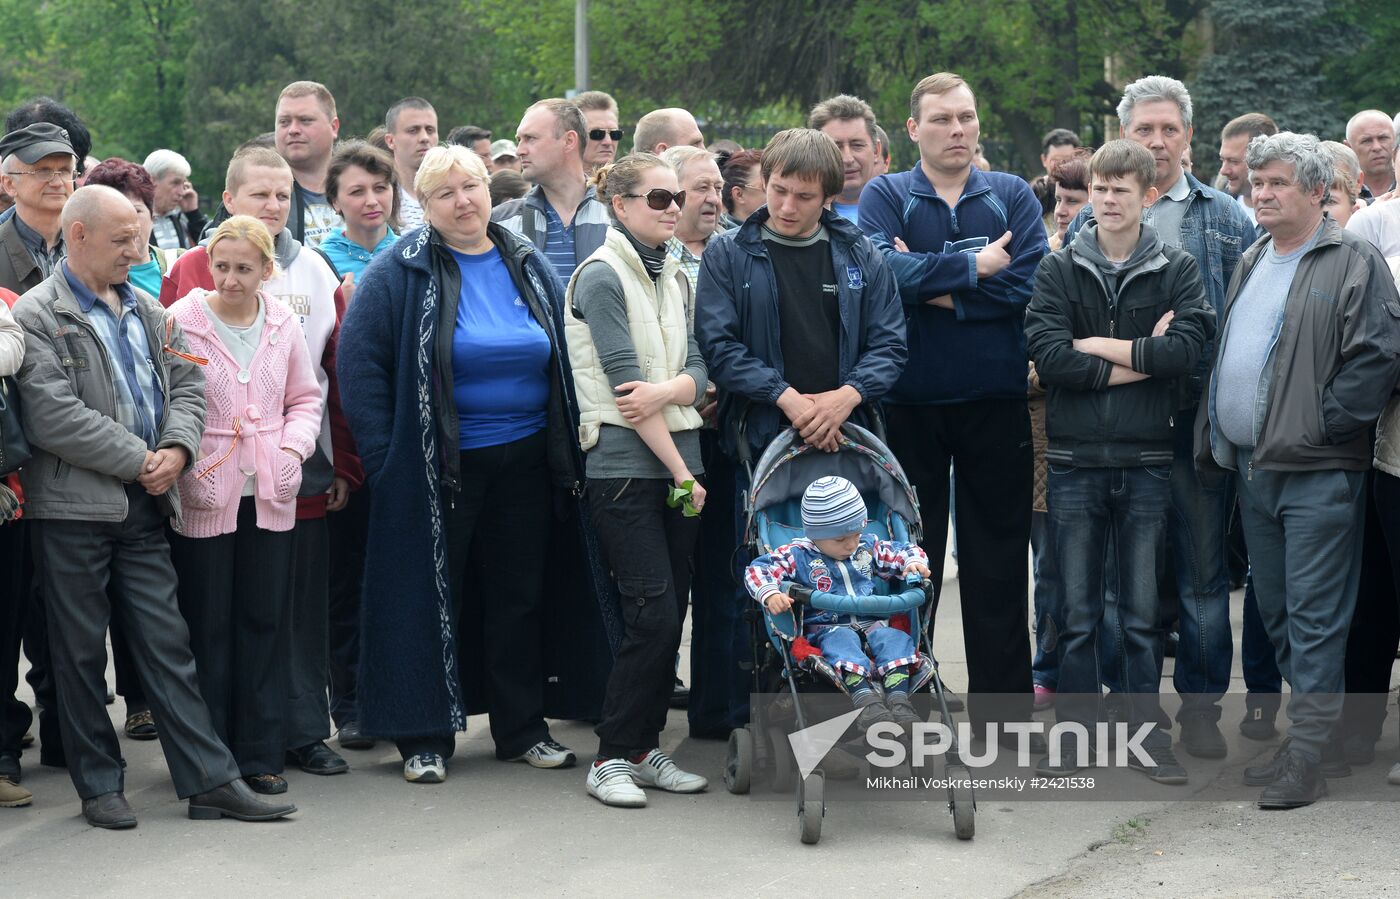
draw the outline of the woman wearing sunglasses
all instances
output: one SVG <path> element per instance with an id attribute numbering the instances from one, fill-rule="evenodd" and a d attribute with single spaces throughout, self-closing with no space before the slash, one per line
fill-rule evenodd
<path id="1" fill-rule="evenodd" d="M 637 807 L 647 804 L 642 785 L 691 794 L 707 788 L 704 777 L 682 771 L 658 746 L 665 725 L 690 578 L 690 559 L 706 494 L 694 475 L 701 473 L 699 431 L 703 422 L 695 406 L 707 383 L 706 368 L 689 325 L 690 288 L 667 247 L 685 201 L 673 169 L 654 154 L 634 154 L 596 172 L 592 183 L 615 220 L 602 245 L 573 275 L 566 296 L 566 334 L 580 414 L 579 438 L 586 455 L 587 490 L 597 535 L 618 584 L 625 630 L 606 689 L 596 758 L 587 777 L 587 792 L 607 805 Z M 673 489 L 689 490 L 688 499 L 677 502 Z"/>

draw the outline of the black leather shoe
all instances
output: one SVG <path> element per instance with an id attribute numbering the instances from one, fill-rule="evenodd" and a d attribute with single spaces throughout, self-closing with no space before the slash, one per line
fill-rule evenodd
<path id="1" fill-rule="evenodd" d="M 1343 745 L 1343 755 L 1346 762 L 1351 765 L 1364 766 L 1374 763 L 1376 753 L 1375 748 L 1376 742 L 1364 736 L 1358 735 L 1347 736 Z M 1328 776 L 1324 770 L 1324 776 Z"/>
<path id="2" fill-rule="evenodd" d="M 357 750 L 364 750 L 373 749 L 376 743 L 375 738 L 365 735 L 361 730 L 358 721 L 350 721 L 338 729 L 337 739 L 342 748 Z"/>
<path id="3" fill-rule="evenodd" d="M 228 817 L 244 821 L 264 821 L 282 818 L 297 811 L 296 806 L 290 803 L 278 803 L 261 800 L 242 779 L 237 779 L 208 792 L 189 797 L 188 817 L 197 820 L 211 820 Z"/>
<path id="4" fill-rule="evenodd" d="M 22 777 L 22 770 L 19 758 L 16 755 L 7 753 L 0 756 L 0 778 L 6 779 L 15 784 L 21 783 Z"/>
<path id="5" fill-rule="evenodd" d="M 1213 713 L 1194 712 L 1183 716 L 1179 719 L 1180 729 L 1179 742 L 1186 753 L 1197 758 L 1210 759 L 1219 759 L 1227 756 L 1227 744 Z"/>
<path id="6" fill-rule="evenodd" d="M 266 795 L 279 795 L 287 792 L 288 785 L 285 779 L 275 774 L 265 773 L 247 776 L 243 779 L 255 793 Z"/>
<path id="7" fill-rule="evenodd" d="M 690 694 L 690 690 L 678 676 L 674 680 L 673 688 L 669 702 L 670 707 L 679 709 L 688 708 Z"/>
<path id="8" fill-rule="evenodd" d="M 115 791 L 102 794 L 82 801 L 82 813 L 89 824 L 95 827 L 106 829 L 129 829 L 137 826 L 137 818 L 121 791 Z"/>
<path id="9" fill-rule="evenodd" d="M 1266 741 L 1274 738 L 1277 734 L 1275 721 L 1279 708 L 1279 698 L 1277 694 L 1250 694 L 1246 700 L 1246 714 L 1239 724 L 1239 732 L 1248 739 L 1259 741 Z M 1268 700 L 1256 700 L 1255 695 L 1268 695 Z"/>
<path id="10" fill-rule="evenodd" d="M 332 750 L 322 740 L 302 747 L 288 751 L 287 760 L 301 768 L 304 772 L 317 775 L 333 775 L 345 773 L 350 769 L 346 760 Z"/>
<path id="11" fill-rule="evenodd" d="M 1330 741 L 1323 747 L 1319 769 L 1321 776 L 1325 779 L 1332 779 L 1348 777 L 1352 774 L 1352 768 L 1348 761 L 1342 743 Z"/>
<path id="12" fill-rule="evenodd" d="M 1281 776 L 1263 790 L 1257 803 L 1259 809 L 1291 809 L 1309 805 L 1327 794 L 1327 784 L 1320 771 L 1320 764 L 1308 761 L 1298 752 L 1288 751 L 1281 760 Z"/>
<path id="13" fill-rule="evenodd" d="M 1243 772 L 1243 783 L 1252 786 L 1265 786 L 1273 783 L 1282 775 L 1291 739 L 1285 738 L 1276 751 L 1273 757 L 1268 762 L 1246 767 Z"/>

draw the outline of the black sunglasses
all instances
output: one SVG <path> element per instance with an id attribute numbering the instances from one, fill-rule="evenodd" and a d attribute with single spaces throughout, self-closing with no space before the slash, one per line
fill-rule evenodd
<path id="1" fill-rule="evenodd" d="M 594 141 L 600 141 L 606 136 L 610 137 L 613 142 L 620 142 L 623 136 L 623 131 L 619 129 L 614 130 L 596 129 L 591 129 L 587 135 L 589 140 Z"/>
<path id="2" fill-rule="evenodd" d="M 658 211 L 666 211 L 674 200 L 678 208 L 684 208 L 686 197 L 686 191 L 672 192 L 665 189 L 656 188 L 649 191 L 645 194 L 622 194 L 626 198 L 644 198 L 651 209 Z"/>

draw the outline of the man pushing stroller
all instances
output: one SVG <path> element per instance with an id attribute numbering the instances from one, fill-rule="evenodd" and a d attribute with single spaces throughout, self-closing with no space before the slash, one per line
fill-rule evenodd
<path id="1" fill-rule="evenodd" d="M 817 478 L 804 492 L 801 506 L 804 536 L 755 559 L 746 569 L 744 581 L 749 594 L 775 615 L 792 608 L 792 600 L 783 590 L 783 583 L 794 583 L 826 593 L 865 596 L 875 593 L 874 579 L 929 577 L 928 556 L 915 544 L 884 540 L 864 530 L 868 522 L 866 506 L 858 490 L 844 477 Z M 888 720 L 907 725 L 921 720 L 910 700 L 911 677 L 922 661 L 911 633 L 891 625 L 887 617 L 809 610 L 801 619 L 804 636 L 838 675 L 839 685 L 861 712 L 856 725 L 862 729 Z M 883 692 L 875 686 L 872 677 L 878 679 Z"/>

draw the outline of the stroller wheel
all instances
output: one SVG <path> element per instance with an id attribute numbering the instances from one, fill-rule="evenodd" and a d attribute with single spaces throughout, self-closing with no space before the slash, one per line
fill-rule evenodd
<path id="1" fill-rule="evenodd" d="M 732 729 L 729 739 L 724 779 L 728 791 L 733 794 L 747 794 L 750 790 L 751 778 L 754 765 L 754 741 L 752 732 L 746 727 Z"/>
<path id="2" fill-rule="evenodd" d="M 971 840 L 975 833 L 975 800 L 970 782 L 960 785 L 949 785 L 949 809 L 953 816 L 955 833 L 959 840 Z M 949 765 L 947 775 L 951 778 L 969 778 L 969 772 L 965 767 Z"/>
<path id="3" fill-rule="evenodd" d="M 770 774 L 770 785 L 776 792 L 786 792 L 793 789 L 796 779 L 795 763 L 786 733 L 779 727 L 773 726 L 766 730 L 772 755 L 772 768 Z"/>
<path id="4" fill-rule="evenodd" d="M 822 771 L 815 771 L 803 780 L 799 789 L 799 797 L 798 814 L 801 842 L 805 844 L 815 844 L 820 840 L 822 824 L 825 810 L 824 799 L 824 777 Z"/>

